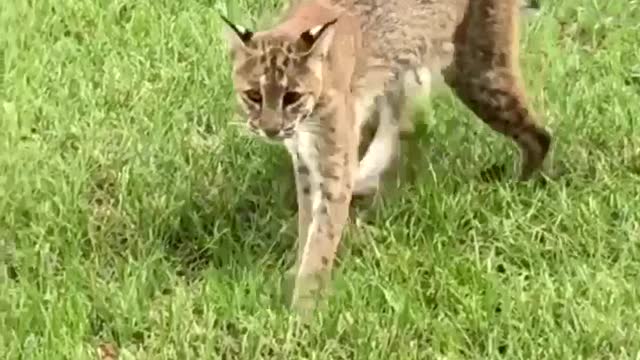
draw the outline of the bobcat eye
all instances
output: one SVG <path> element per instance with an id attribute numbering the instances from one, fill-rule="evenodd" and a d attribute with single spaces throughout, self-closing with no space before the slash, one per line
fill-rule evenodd
<path id="1" fill-rule="evenodd" d="M 245 96 L 250 100 L 255 103 L 260 104 L 262 103 L 262 96 L 260 92 L 252 89 L 253 90 L 248 90 L 244 92 Z"/>
<path id="2" fill-rule="evenodd" d="M 283 107 L 287 107 L 297 102 L 301 99 L 302 95 L 301 93 L 293 91 L 289 91 L 284 94 L 283 99 Z"/>

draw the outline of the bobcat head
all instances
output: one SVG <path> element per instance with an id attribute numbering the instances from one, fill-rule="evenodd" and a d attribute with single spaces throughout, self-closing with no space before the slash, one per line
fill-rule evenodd
<path id="1" fill-rule="evenodd" d="M 283 140 L 293 136 L 299 124 L 309 117 L 318 103 L 323 89 L 323 74 L 328 53 L 334 37 L 332 25 L 336 23 L 337 19 L 296 34 L 289 34 L 284 30 L 255 33 L 232 23 L 227 18 L 222 17 L 227 26 L 227 34 L 232 64 L 232 79 L 237 100 L 246 116 L 249 129 L 254 133 L 273 140 Z"/>

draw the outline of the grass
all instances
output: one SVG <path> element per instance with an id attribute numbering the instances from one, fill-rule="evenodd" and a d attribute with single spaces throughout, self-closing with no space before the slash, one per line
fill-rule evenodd
<path id="1" fill-rule="evenodd" d="M 225 45 L 221 40 L 215 0 L 74 1 L 68 0 L 14 1 L 0 7 L 0 354 L 5 359 L 94 359 L 98 344 L 115 344 L 123 359 L 429 359 L 433 358 L 620 359 L 640 357 L 640 56 L 637 39 L 640 28 L 640 2 L 603 0 L 544 2 L 541 16 L 530 20 L 523 34 L 523 70 L 534 105 L 556 135 L 553 163 L 566 169 L 567 174 L 543 187 L 477 181 L 481 169 L 497 161 L 512 163 L 516 155 L 508 141 L 491 132 L 445 92 L 428 103 L 420 132 L 417 180 L 379 206 L 358 226 L 351 226 L 343 243 L 330 309 L 308 327 L 300 327 L 280 303 L 280 280 L 294 258 L 295 215 L 286 191 L 290 184 L 286 151 L 242 135 L 241 129 L 228 125 L 234 110 Z M 257 15 L 272 3 L 240 0 L 235 13 Z"/>

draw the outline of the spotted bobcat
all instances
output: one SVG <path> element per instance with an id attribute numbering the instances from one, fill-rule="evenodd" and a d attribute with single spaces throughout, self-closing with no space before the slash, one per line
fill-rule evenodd
<path id="1" fill-rule="evenodd" d="M 440 77 L 466 106 L 493 129 L 513 139 L 522 152 L 520 179 L 528 180 L 542 165 L 551 146 L 551 135 L 536 119 L 527 102 L 518 64 L 518 36 L 520 0 L 304 0 L 295 2 L 286 13 L 282 22 L 267 31 L 253 32 L 222 18 L 227 25 L 234 87 L 239 103 L 247 115 L 249 129 L 258 135 L 285 144 L 294 162 L 298 205 L 298 252 L 296 264 L 290 271 L 295 280 L 292 298 L 293 307 L 306 313 L 314 308 L 328 284 L 336 253 L 349 212 L 349 204 L 353 194 L 368 191 L 395 151 L 396 140 L 406 111 L 405 100 L 430 87 L 433 79 Z M 372 116 L 377 113 L 379 122 L 376 134 L 362 160 L 357 160 L 361 129 Z"/>

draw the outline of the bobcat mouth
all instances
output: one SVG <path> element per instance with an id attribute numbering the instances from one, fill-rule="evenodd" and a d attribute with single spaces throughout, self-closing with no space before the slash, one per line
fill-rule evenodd
<path id="1" fill-rule="evenodd" d="M 250 131 L 254 134 L 272 141 L 282 141 L 294 137 L 298 129 L 298 126 L 305 121 L 310 117 L 310 113 L 301 116 L 297 121 L 293 122 L 282 128 L 276 129 L 266 129 L 262 128 L 252 121 L 248 121 L 248 126 Z"/>
<path id="2" fill-rule="evenodd" d="M 261 129 L 254 131 L 259 135 L 268 140 L 278 142 L 291 138 L 295 135 L 296 127 L 294 126 L 287 126 L 289 127 L 278 129 Z"/>
<path id="3" fill-rule="evenodd" d="M 285 139 L 293 137 L 295 133 L 296 129 L 296 128 L 295 124 L 282 129 L 281 133 L 283 137 Z"/>
<path id="4" fill-rule="evenodd" d="M 306 120 L 309 116 L 308 114 L 301 116 L 300 120 L 294 122 L 284 127 L 275 135 L 269 136 L 269 134 L 265 134 L 266 137 L 273 140 L 285 140 L 293 137 L 296 133 L 299 124 Z"/>
<path id="5" fill-rule="evenodd" d="M 295 136 L 297 128 L 296 124 L 292 124 L 284 128 L 268 131 L 262 128 L 259 132 L 263 137 L 269 140 L 274 141 L 281 141 L 289 139 Z"/>

